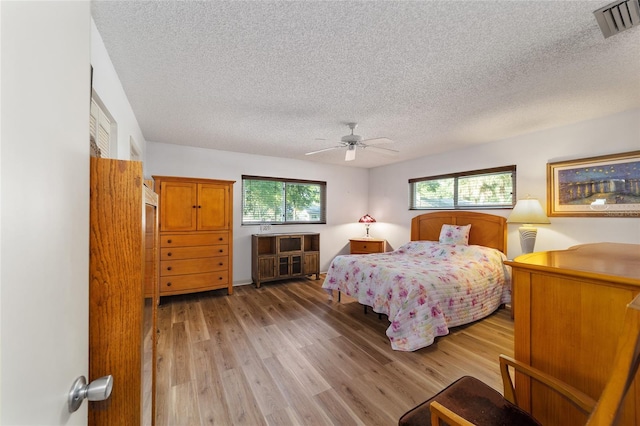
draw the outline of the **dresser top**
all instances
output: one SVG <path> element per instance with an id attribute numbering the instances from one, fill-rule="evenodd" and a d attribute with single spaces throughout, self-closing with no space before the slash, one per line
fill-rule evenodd
<path id="1" fill-rule="evenodd" d="M 640 244 L 608 243 L 594 243 L 575 246 L 565 250 L 538 252 L 518 256 L 512 261 L 505 262 L 509 265 L 517 267 L 531 267 L 538 269 L 561 271 L 580 271 L 586 274 L 596 275 L 600 278 L 613 277 L 628 279 L 629 283 L 640 285 Z"/>

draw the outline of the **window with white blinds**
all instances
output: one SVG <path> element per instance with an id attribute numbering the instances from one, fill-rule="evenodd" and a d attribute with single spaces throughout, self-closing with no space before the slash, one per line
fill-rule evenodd
<path id="1" fill-rule="evenodd" d="M 435 176 L 416 178 L 409 180 L 410 201 L 409 206 L 410 210 L 464 209 L 513 208 L 516 198 L 515 190 L 516 184 L 516 165 Z"/>
<path id="2" fill-rule="evenodd" d="M 90 116 L 90 135 L 93 136 L 100 151 L 100 156 L 104 158 L 110 158 L 110 140 L 111 126 L 112 122 L 104 111 L 93 98 L 91 101 Z"/>
<path id="3" fill-rule="evenodd" d="M 269 177 L 261 177 L 242 175 L 242 225 L 265 224 L 326 224 L 326 182 L 295 179 L 289 179 Z"/>

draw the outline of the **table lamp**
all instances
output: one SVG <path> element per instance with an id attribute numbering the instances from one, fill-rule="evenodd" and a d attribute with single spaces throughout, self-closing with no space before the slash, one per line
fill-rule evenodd
<path id="1" fill-rule="evenodd" d="M 365 238 L 371 238 L 369 234 L 369 230 L 370 224 L 376 222 L 376 220 L 368 214 L 366 214 L 360 218 L 358 222 L 360 223 L 364 223 L 365 225 L 366 230 L 366 234 Z"/>
<path id="2" fill-rule="evenodd" d="M 523 224 L 519 229 L 521 248 L 524 254 L 533 252 L 534 247 L 537 234 L 537 228 L 532 224 L 549 224 L 550 222 L 537 199 L 528 197 L 525 199 L 518 200 L 507 220 L 507 223 L 518 223 Z"/>

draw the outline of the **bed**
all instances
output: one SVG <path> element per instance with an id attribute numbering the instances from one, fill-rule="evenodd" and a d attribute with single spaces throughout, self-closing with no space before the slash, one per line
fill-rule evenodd
<path id="1" fill-rule="evenodd" d="M 386 333 L 394 350 L 413 351 L 431 345 L 436 337 L 448 334 L 450 328 L 479 320 L 487 316 L 511 299 L 511 279 L 510 268 L 504 265 L 507 238 L 506 219 L 500 216 L 474 212 L 449 211 L 423 214 L 413 218 L 411 225 L 411 241 L 395 250 L 387 253 L 360 255 L 340 255 L 335 257 L 330 264 L 323 286 L 330 294 L 335 290 L 357 299 L 359 303 L 372 308 L 374 312 L 387 315 L 390 323 Z"/>

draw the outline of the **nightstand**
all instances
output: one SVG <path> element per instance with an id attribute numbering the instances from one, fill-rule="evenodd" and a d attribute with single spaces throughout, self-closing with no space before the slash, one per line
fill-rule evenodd
<path id="1" fill-rule="evenodd" d="M 386 251 L 386 239 L 366 238 L 351 238 L 350 241 L 350 254 L 363 254 L 378 253 L 382 253 Z"/>

